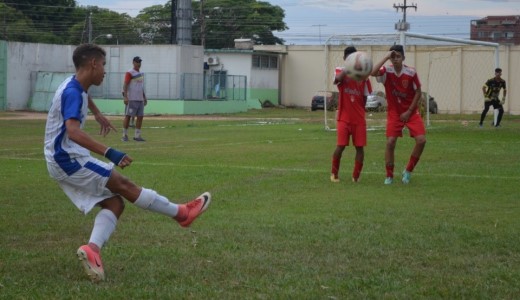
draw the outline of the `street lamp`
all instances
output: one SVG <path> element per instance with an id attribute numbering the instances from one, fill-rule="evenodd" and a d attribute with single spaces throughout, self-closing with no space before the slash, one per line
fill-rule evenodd
<path id="1" fill-rule="evenodd" d="M 100 37 L 105 37 L 107 39 L 112 39 L 113 35 L 111 34 L 101 34 L 103 35 L 99 35 L 94 38 L 90 41 L 89 42 L 90 44 L 94 43 L 95 40 Z"/>

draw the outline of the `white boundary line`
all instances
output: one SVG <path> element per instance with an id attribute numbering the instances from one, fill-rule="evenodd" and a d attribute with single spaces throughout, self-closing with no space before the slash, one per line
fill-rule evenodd
<path id="1" fill-rule="evenodd" d="M 300 173 L 313 173 L 318 174 L 323 173 L 328 175 L 327 169 L 288 168 L 276 168 L 256 166 L 233 165 L 203 164 L 187 164 L 165 163 L 139 162 L 132 162 L 136 165 L 161 166 L 192 168 L 206 168 L 229 169 L 242 169 L 246 170 L 269 171 L 289 172 Z M 461 178 L 472 178 L 495 179 L 520 180 L 520 176 L 502 176 L 494 174 L 492 175 L 475 175 L 459 174 L 429 173 L 413 172 L 414 176 L 423 176 Z M 0 160 L 37 161 L 44 162 L 44 159 L 12 157 L 4 157 L 0 156 Z M 367 174 L 376 175 L 374 174 L 384 175 L 384 169 L 380 172 L 363 171 L 362 174 Z M 323 180 L 329 179 L 325 176 Z"/>

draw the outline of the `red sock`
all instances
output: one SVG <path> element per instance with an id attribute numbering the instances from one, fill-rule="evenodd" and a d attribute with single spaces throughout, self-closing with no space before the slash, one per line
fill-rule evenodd
<path id="1" fill-rule="evenodd" d="M 355 159 L 355 163 L 353 171 L 352 176 L 356 182 L 359 179 L 360 175 L 361 172 L 363 167 L 363 163 L 356 160 Z"/>
<path id="2" fill-rule="evenodd" d="M 388 177 L 393 178 L 394 166 L 395 165 L 387 165 L 386 168 L 386 177 Z"/>
<path id="3" fill-rule="evenodd" d="M 337 179 L 338 175 L 340 166 L 340 158 L 333 156 L 332 159 L 332 167 L 331 172 Z"/>
<path id="4" fill-rule="evenodd" d="M 419 157 L 411 156 L 406 168 L 406 169 L 408 172 L 412 172 L 417 164 L 419 160 Z"/>

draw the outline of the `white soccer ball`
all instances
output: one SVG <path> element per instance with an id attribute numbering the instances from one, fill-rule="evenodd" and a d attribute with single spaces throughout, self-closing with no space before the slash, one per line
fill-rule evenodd
<path id="1" fill-rule="evenodd" d="M 345 60 L 345 69 L 348 76 L 353 79 L 357 81 L 362 81 L 368 78 L 368 77 L 372 71 L 373 64 L 372 60 L 367 53 L 363 52 L 354 52 L 348 56 Z"/>

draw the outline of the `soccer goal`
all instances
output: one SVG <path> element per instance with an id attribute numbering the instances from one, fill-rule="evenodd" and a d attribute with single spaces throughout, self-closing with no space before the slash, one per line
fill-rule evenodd
<path id="1" fill-rule="evenodd" d="M 390 46 L 394 44 L 403 44 L 405 48 L 405 63 L 417 69 L 422 85 L 421 109 L 426 125 L 431 126 L 430 114 L 435 113 L 440 113 L 456 114 L 480 112 L 483 108 L 482 87 L 486 80 L 492 77 L 494 68 L 499 65 L 498 56 L 498 44 L 478 41 L 426 35 L 413 33 L 403 33 L 399 34 L 345 35 L 334 35 L 329 37 L 324 44 L 325 73 L 324 75 L 323 92 L 338 91 L 333 84 L 334 69 L 343 65 L 343 50 L 348 46 L 355 46 L 357 50 L 367 52 L 372 58 L 374 62 L 379 61 L 387 52 Z M 335 111 L 324 109 L 324 124 L 325 130 L 335 130 Z M 373 91 L 385 93 L 383 85 L 377 82 L 374 77 L 370 77 Z"/>

